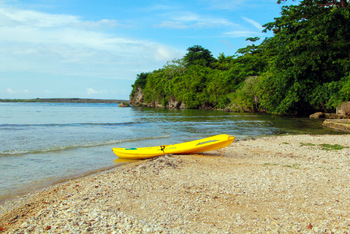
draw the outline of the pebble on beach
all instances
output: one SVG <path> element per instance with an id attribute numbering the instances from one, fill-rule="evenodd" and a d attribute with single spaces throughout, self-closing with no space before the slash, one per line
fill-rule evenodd
<path id="1" fill-rule="evenodd" d="M 235 142 L 227 148 L 223 157 L 215 157 L 223 151 L 218 151 L 196 155 L 170 155 L 146 160 L 134 161 L 113 169 L 73 180 L 70 180 L 24 196 L 15 201 L 8 202 L 2 205 L 0 220 L 0 232 L 13 233 L 35 232 L 70 233 L 227 233 L 250 232 L 254 233 L 281 232 L 322 233 L 345 233 L 350 231 L 350 173 L 350 135 L 297 135 L 266 137 Z M 342 146 L 334 149 L 335 145 Z"/>

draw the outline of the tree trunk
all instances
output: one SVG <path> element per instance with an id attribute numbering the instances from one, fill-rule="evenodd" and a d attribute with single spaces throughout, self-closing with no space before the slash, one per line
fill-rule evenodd
<path id="1" fill-rule="evenodd" d="M 321 104 L 322 108 L 323 109 L 326 114 L 327 112 L 327 110 L 325 106 L 324 102 L 319 103 Z"/>

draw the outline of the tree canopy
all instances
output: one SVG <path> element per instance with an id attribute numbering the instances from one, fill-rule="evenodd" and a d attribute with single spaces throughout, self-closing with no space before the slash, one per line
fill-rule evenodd
<path id="1" fill-rule="evenodd" d="M 296 5 L 284 6 L 282 8 L 281 17 L 275 18 L 275 21 L 264 25 L 265 31 L 269 30 L 274 32 L 274 37 L 270 38 L 264 47 L 266 53 L 271 54 L 271 64 L 269 68 L 269 74 L 264 74 L 263 85 L 266 89 L 261 88 L 265 91 L 261 98 L 263 106 L 272 112 L 279 113 L 290 113 L 303 111 L 307 111 L 319 106 L 325 111 L 334 108 L 349 97 L 338 95 L 345 82 L 349 79 L 350 35 L 350 13 L 349 8 L 343 1 L 305 0 Z"/>
<path id="2" fill-rule="evenodd" d="M 216 59 L 212 55 L 210 51 L 198 45 L 193 46 L 187 49 L 188 53 L 181 59 L 170 62 L 160 69 L 149 73 L 141 73 L 135 82 L 133 91 L 138 87 L 142 88 L 147 103 L 156 102 L 166 107 L 170 99 L 185 103 L 187 108 L 232 108 L 237 110 L 254 111 L 265 111 L 278 114 L 305 114 L 315 110 L 332 111 L 342 102 L 350 100 L 350 5 L 348 0 L 303 0 L 297 4 L 283 5 L 280 16 L 264 25 L 264 32 L 271 31 L 275 34 L 271 37 L 261 40 L 257 37 L 246 39 L 252 43 L 244 48 L 239 49 L 235 55 L 229 56 L 222 54 Z M 288 0 L 278 0 L 277 4 L 281 4 Z"/>
<path id="3" fill-rule="evenodd" d="M 192 65 L 199 65 L 207 67 L 216 60 L 208 49 L 203 48 L 202 46 L 196 45 L 191 47 L 190 46 L 187 50 L 188 52 L 183 58 L 187 67 L 191 66 Z"/>

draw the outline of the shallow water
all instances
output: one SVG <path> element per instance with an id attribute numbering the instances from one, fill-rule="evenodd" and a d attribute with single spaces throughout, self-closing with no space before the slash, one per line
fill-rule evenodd
<path id="1" fill-rule="evenodd" d="M 175 110 L 140 108 L 119 108 L 116 104 L 52 103 L 0 103 L 0 201 L 19 193 L 64 179 L 115 166 L 116 157 L 112 151 L 112 147 L 139 147 L 178 143 L 224 133 L 233 135 L 238 139 L 270 135 L 291 134 L 335 134 L 335 132 L 321 127 L 322 121 L 305 118 L 294 118 L 257 114 L 229 113 L 220 111 L 198 110 Z"/>

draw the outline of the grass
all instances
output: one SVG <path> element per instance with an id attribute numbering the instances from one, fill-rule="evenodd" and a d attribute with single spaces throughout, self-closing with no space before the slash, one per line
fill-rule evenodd
<path id="1" fill-rule="evenodd" d="M 309 143 L 300 143 L 302 147 L 303 146 L 317 146 L 315 144 Z"/>
<path id="2" fill-rule="evenodd" d="M 294 164 L 292 165 L 283 165 L 283 167 L 286 167 L 298 169 L 300 168 L 301 164 Z"/>
<path id="3" fill-rule="evenodd" d="M 269 166 L 271 165 L 276 166 L 280 164 L 275 164 L 265 163 L 264 166 Z"/>
<path id="4" fill-rule="evenodd" d="M 335 145 L 327 144 L 320 144 L 321 148 L 324 150 L 329 150 L 327 151 L 332 150 L 341 150 L 345 148 L 350 148 L 348 147 L 336 144 Z"/>
<path id="5" fill-rule="evenodd" d="M 340 145 L 338 144 L 333 144 L 335 145 L 329 144 L 318 144 L 318 145 L 311 143 L 304 143 L 300 142 L 301 146 L 309 146 L 314 147 L 312 146 L 317 146 L 321 147 L 322 150 L 330 151 L 331 150 L 341 150 L 345 148 L 349 148 L 350 147 Z"/>

